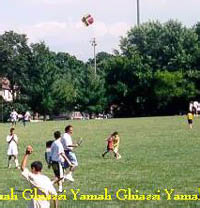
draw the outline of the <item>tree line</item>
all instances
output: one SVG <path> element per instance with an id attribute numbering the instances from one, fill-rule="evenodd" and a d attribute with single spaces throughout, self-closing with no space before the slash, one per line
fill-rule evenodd
<path id="1" fill-rule="evenodd" d="M 86 62 L 81 61 L 67 53 L 51 51 L 45 42 L 28 44 L 28 37 L 24 34 L 19 34 L 12 31 L 6 32 L 0 36 L 0 77 L 5 77 L 9 79 L 12 92 L 17 95 L 12 103 L 5 103 L 4 108 L 5 118 L 11 108 L 15 108 L 22 112 L 28 109 L 33 112 L 37 112 L 42 115 L 56 115 L 73 110 L 84 112 L 90 114 L 109 113 L 111 109 L 115 117 L 125 117 L 175 114 L 187 111 L 189 101 L 194 100 L 200 100 L 200 22 L 194 26 L 189 28 L 174 20 L 170 20 L 165 23 L 161 23 L 157 21 L 145 23 L 130 29 L 124 37 L 121 37 L 119 44 L 121 50 L 115 50 L 113 55 L 105 52 L 98 53 L 96 57 L 97 63 L 97 70 L 95 75 L 94 64 L 94 59 L 90 59 Z"/>

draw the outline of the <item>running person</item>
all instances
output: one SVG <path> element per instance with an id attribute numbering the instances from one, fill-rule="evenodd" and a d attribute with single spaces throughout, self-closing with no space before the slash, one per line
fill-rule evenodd
<path id="1" fill-rule="evenodd" d="M 72 165 L 68 158 L 65 154 L 64 149 L 61 142 L 61 133 L 59 131 L 55 131 L 57 132 L 54 132 L 55 141 L 52 143 L 51 148 L 50 159 L 51 157 L 51 165 L 52 167 L 56 178 L 54 182 L 55 183 L 57 182 L 59 187 L 58 191 L 60 192 L 64 191 L 62 189 L 62 185 L 64 177 L 64 173 L 63 166 L 64 162 L 67 161 L 69 165 L 69 166 L 73 166 Z"/>
<path id="2" fill-rule="evenodd" d="M 120 139 L 118 132 L 115 132 L 112 134 L 113 138 L 113 149 L 116 159 L 120 159 L 121 157 L 121 156 L 118 151 L 119 151 L 119 147 Z"/>
<path id="3" fill-rule="evenodd" d="M 103 158 L 108 152 L 114 152 L 113 141 L 113 136 L 111 135 L 106 139 L 107 143 L 107 148 L 106 150 L 102 155 Z"/>
<path id="4" fill-rule="evenodd" d="M 69 167 L 69 170 L 68 174 L 64 176 L 64 178 L 71 181 L 72 182 L 74 182 L 74 178 L 73 178 L 72 174 L 77 166 L 78 166 L 78 162 L 75 153 L 73 152 L 74 148 L 79 146 L 79 144 L 73 144 L 72 140 L 73 128 L 71 125 L 67 125 L 65 129 L 65 133 L 64 133 L 61 141 L 65 151 L 66 156 L 68 157 L 70 161 L 73 165 L 70 168 L 68 163 L 65 163 L 65 164 L 64 168 L 67 169 Z"/>

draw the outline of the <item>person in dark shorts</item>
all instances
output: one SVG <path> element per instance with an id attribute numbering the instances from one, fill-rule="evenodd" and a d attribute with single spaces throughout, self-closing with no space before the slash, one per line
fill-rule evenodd
<path id="1" fill-rule="evenodd" d="M 188 123 L 191 130 L 193 126 L 192 127 L 193 123 L 194 116 L 191 111 L 189 111 L 187 115 Z"/>
<path id="2" fill-rule="evenodd" d="M 53 170 L 56 178 L 55 179 L 54 183 L 56 183 L 57 182 L 59 187 L 58 192 L 62 192 L 62 185 L 64 177 L 63 164 L 66 160 L 70 166 L 73 166 L 71 162 L 69 160 L 65 154 L 64 149 L 61 143 L 61 133 L 59 131 L 55 131 L 57 132 L 54 132 L 55 141 L 52 143 L 51 148 L 51 152 L 50 156 L 51 164 Z"/>

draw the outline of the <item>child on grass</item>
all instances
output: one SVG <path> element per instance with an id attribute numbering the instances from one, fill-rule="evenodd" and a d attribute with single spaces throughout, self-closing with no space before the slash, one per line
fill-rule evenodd
<path id="1" fill-rule="evenodd" d="M 190 110 L 187 115 L 188 123 L 191 130 L 193 126 L 192 127 L 194 116 Z"/>
<path id="2" fill-rule="evenodd" d="M 122 158 L 120 157 L 122 156 L 118 153 L 119 145 L 119 141 L 120 141 L 119 137 L 118 132 L 114 132 L 114 133 L 110 135 L 111 136 L 106 139 L 107 143 L 107 149 L 102 155 L 103 158 L 108 152 L 113 152 L 115 157 L 116 157 L 116 159 Z"/>
<path id="3" fill-rule="evenodd" d="M 113 153 L 113 140 L 112 135 L 106 139 L 107 143 L 107 149 L 102 155 L 103 158 L 107 153 L 112 151 Z"/>
<path id="4" fill-rule="evenodd" d="M 45 160 L 47 163 L 49 168 L 50 168 L 51 162 L 51 157 L 50 159 L 51 151 L 51 146 L 54 141 L 52 140 L 50 140 L 46 142 L 46 147 L 45 156 Z"/>
<path id="5" fill-rule="evenodd" d="M 19 168 L 18 155 L 18 138 L 16 134 L 14 134 L 14 130 L 16 129 L 12 128 L 10 129 L 10 133 L 7 137 L 6 140 L 8 143 L 8 148 L 7 152 L 8 158 L 8 168 L 11 168 L 11 163 L 10 163 L 13 157 L 15 164 L 17 169 L 18 168 L 19 170 L 20 166 Z"/>
<path id="6" fill-rule="evenodd" d="M 118 132 L 115 132 L 111 135 L 113 135 L 113 151 L 115 155 L 116 159 L 120 159 L 121 157 L 121 156 L 118 151 L 119 151 L 119 147 L 120 139 Z"/>

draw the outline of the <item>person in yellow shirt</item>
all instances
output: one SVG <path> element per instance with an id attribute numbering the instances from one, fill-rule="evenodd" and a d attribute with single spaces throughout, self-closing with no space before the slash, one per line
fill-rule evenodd
<path id="1" fill-rule="evenodd" d="M 118 151 L 119 151 L 119 147 L 120 139 L 118 132 L 114 132 L 112 135 L 113 139 L 113 151 L 115 155 L 116 159 L 120 159 L 121 157 L 121 156 Z"/>
<path id="2" fill-rule="evenodd" d="M 190 110 L 187 115 L 188 123 L 191 130 L 192 128 L 192 127 L 194 116 Z"/>

